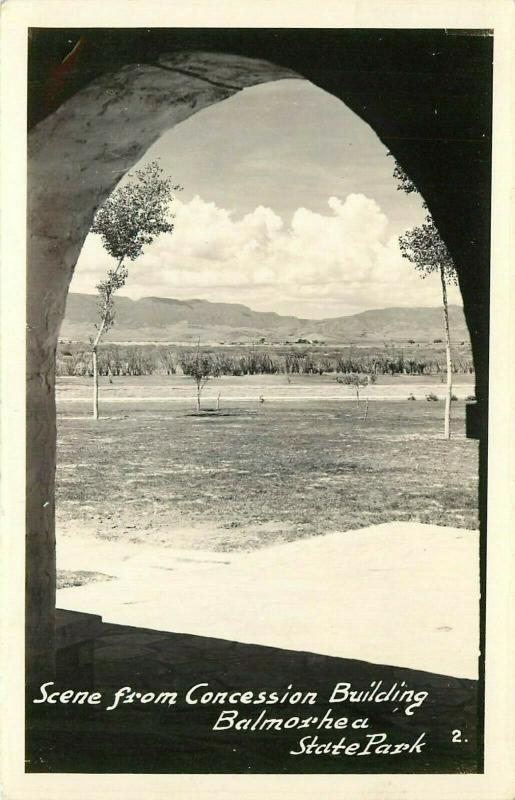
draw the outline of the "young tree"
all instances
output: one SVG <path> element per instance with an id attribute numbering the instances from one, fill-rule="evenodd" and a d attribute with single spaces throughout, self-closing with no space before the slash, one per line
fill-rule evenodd
<path id="1" fill-rule="evenodd" d="M 451 344 L 447 291 L 447 285 L 452 284 L 457 285 L 457 274 L 455 265 L 445 243 L 441 238 L 432 218 L 428 212 L 424 224 L 415 227 L 399 238 L 399 244 L 402 255 L 409 260 L 420 273 L 422 278 L 434 273 L 439 273 L 441 283 L 445 336 L 447 381 L 445 401 L 444 428 L 444 438 L 449 440 L 451 436 L 452 369 Z M 407 193 L 418 192 L 417 188 L 401 167 L 396 161 L 393 175 L 399 182 L 397 188 Z M 424 201 L 424 209 L 428 207 Z"/>
<path id="2" fill-rule="evenodd" d="M 97 336 L 90 338 L 93 364 L 93 417 L 98 420 L 98 347 L 102 337 L 114 324 L 114 294 L 125 285 L 128 275 L 127 262 L 132 262 L 142 255 L 144 247 L 152 243 L 157 236 L 164 233 L 172 233 L 174 227 L 171 221 L 170 207 L 175 194 L 182 187 L 172 185 L 171 178 L 163 176 L 163 170 L 155 160 L 129 175 L 129 180 L 113 192 L 95 215 L 91 231 L 101 237 L 103 247 L 116 262 L 115 268 L 108 271 L 106 278 L 96 285 L 99 294 L 98 311 L 100 322 L 96 324 Z"/>
<path id="3" fill-rule="evenodd" d="M 437 229 L 431 216 L 427 215 L 423 225 L 415 227 L 399 238 L 400 249 L 403 256 L 408 259 L 421 274 L 422 278 L 434 273 L 439 273 L 441 285 L 445 335 L 447 382 L 446 386 L 444 428 L 444 439 L 450 439 L 451 433 L 450 417 L 451 413 L 452 389 L 452 367 L 450 330 L 447 291 L 447 284 L 457 284 L 457 276 L 455 266 L 451 256 Z"/>
<path id="4" fill-rule="evenodd" d="M 360 398 L 360 391 L 362 387 L 365 387 L 376 382 L 376 374 L 362 374 L 355 372 L 347 373 L 336 378 L 337 382 L 343 385 L 349 385 L 354 387 L 356 394 L 356 405 L 359 410 Z M 367 402 L 366 411 L 368 414 L 368 394 L 367 397 Z"/>
<path id="5" fill-rule="evenodd" d="M 376 383 L 377 379 L 377 375 L 374 373 L 370 373 L 366 375 L 367 379 L 367 385 L 368 389 L 372 385 Z M 365 408 L 363 418 L 363 423 L 367 421 L 369 405 L 370 395 L 369 391 L 367 391 L 365 404 Z"/>
<path id="6" fill-rule="evenodd" d="M 197 394 L 197 412 L 200 413 L 201 409 L 201 393 L 205 386 L 211 378 L 219 376 L 219 367 L 213 356 L 207 353 L 202 353 L 200 349 L 200 339 L 194 354 L 190 355 L 183 354 L 181 361 L 181 366 L 184 374 L 190 376 L 195 381 Z"/>

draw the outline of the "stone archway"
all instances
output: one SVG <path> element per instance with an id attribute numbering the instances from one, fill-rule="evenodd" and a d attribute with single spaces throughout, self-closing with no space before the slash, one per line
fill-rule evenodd
<path id="1" fill-rule="evenodd" d="M 28 304 L 27 439 L 29 443 L 27 481 L 30 488 L 27 505 L 27 611 L 29 674 L 50 675 L 53 669 L 55 586 L 54 474 L 55 470 L 55 351 L 73 271 L 96 210 L 122 177 L 163 133 L 205 107 L 223 100 L 244 88 L 275 80 L 300 77 L 291 71 L 265 62 L 238 56 L 215 54 L 176 53 L 171 56 L 163 56 L 156 65 L 128 65 L 89 84 L 38 125 L 29 136 L 28 225 Z"/>
<path id="2" fill-rule="evenodd" d="M 30 684 L 52 675 L 54 651 L 55 574 L 54 485 L 55 463 L 55 351 L 71 276 L 95 211 L 125 173 L 164 132 L 196 112 L 247 87 L 284 78 L 305 78 L 343 100 L 371 126 L 419 186 L 457 264 L 478 376 L 477 398 L 486 397 L 486 369 L 480 345 L 485 328 L 483 308 L 477 301 L 477 256 L 485 242 L 468 237 L 475 216 L 466 221 L 461 244 L 445 211 L 449 204 L 441 200 L 445 190 L 438 183 L 438 176 L 454 158 L 441 143 L 435 165 L 435 148 L 414 143 L 412 134 L 400 138 L 394 133 L 406 123 L 402 118 L 392 121 L 398 108 L 398 101 L 389 108 L 384 79 L 369 86 L 345 69 L 336 76 L 321 67 L 319 72 L 305 69 L 301 58 L 297 72 L 294 61 L 287 67 L 277 45 L 277 63 L 230 52 L 181 51 L 155 56 L 150 63 L 127 63 L 90 81 L 86 77 L 81 88 L 33 128 L 29 136 L 28 237 L 27 482 L 27 665 Z M 413 103 L 420 102 L 418 82 L 409 85 Z M 398 81 L 390 84 L 390 92 L 398 98 Z M 445 98 L 446 86 L 442 75 L 441 98 Z M 380 55 L 367 54 L 372 61 Z"/>

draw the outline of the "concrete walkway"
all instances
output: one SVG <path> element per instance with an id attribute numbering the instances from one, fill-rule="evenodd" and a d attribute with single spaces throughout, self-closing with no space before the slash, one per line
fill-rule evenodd
<path id="1" fill-rule="evenodd" d="M 278 545 L 248 554 L 185 551 L 64 536 L 58 542 L 58 569 L 98 571 L 117 578 L 57 591 L 57 607 L 99 614 L 108 622 L 237 641 L 398 666 L 464 678 L 477 679 L 479 576 L 478 533 L 472 531 L 419 524 L 395 522 Z"/>

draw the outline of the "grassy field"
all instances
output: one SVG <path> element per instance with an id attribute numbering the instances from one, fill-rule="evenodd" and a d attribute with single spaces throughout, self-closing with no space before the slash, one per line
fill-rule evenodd
<path id="1" fill-rule="evenodd" d="M 192 402 L 179 397 L 173 404 L 124 401 L 122 397 L 103 412 L 107 415 L 95 422 L 89 416 L 85 382 L 79 388 L 61 387 L 58 420 L 57 516 L 59 533 L 87 535 L 167 546 L 219 550 L 249 550 L 284 541 L 395 520 L 409 520 L 468 528 L 477 528 L 477 443 L 464 437 L 465 402 L 453 403 L 453 441 L 442 440 L 443 402 L 407 402 L 410 387 L 401 388 L 398 401 L 371 401 L 366 423 L 354 403 L 328 400 L 229 402 L 220 415 L 192 415 Z"/>

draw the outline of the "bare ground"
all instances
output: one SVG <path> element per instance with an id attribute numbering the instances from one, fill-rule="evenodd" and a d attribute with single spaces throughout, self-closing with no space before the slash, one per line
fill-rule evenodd
<path id="1" fill-rule="evenodd" d="M 233 404 L 225 416 L 191 416 L 191 403 L 183 402 L 153 410 L 151 404 L 124 405 L 123 400 L 116 405 L 116 414 L 95 422 L 76 404 L 61 402 L 58 429 L 57 517 L 59 533 L 88 535 L 133 542 L 158 543 L 162 546 L 223 551 L 251 550 L 279 542 L 398 520 L 477 529 L 477 443 L 464 437 L 464 402 L 453 403 L 453 439 L 448 443 L 441 438 L 443 402 L 372 401 L 366 423 L 354 403 L 330 400 Z"/>

